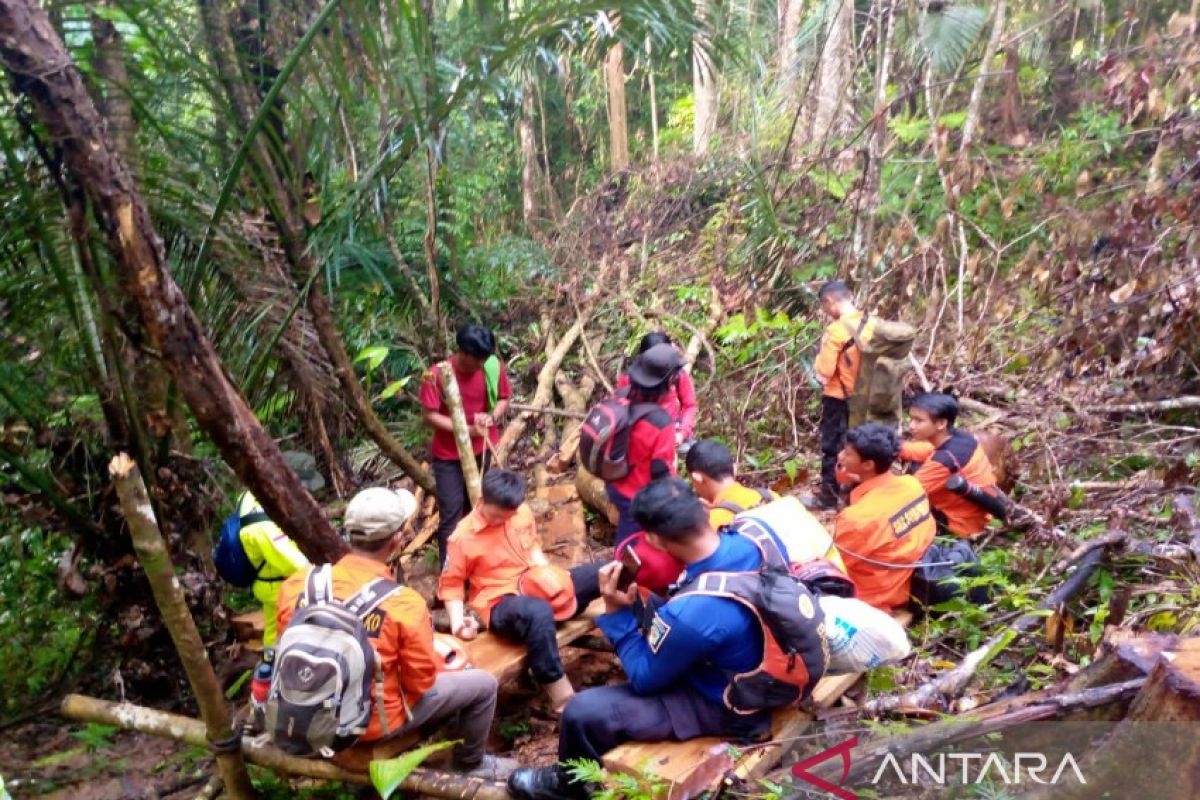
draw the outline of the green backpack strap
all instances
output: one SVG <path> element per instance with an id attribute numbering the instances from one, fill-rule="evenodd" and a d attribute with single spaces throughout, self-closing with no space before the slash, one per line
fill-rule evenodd
<path id="1" fill-rule="evenodd" d="M 484 373 L 487 396 L 488 409 L 489 413 L 496 405 L 499 399 L 500 366 L 500 362 L 497 356 L 493 353 L 484 363 L 482 368 Z"/>

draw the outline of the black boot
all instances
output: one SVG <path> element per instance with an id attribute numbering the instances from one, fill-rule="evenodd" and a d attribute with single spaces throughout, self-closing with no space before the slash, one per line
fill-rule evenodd
<path id="1" fill-rule="evenodd" d="M 519 800 L 587 800 L 590 794 L 585 784 L 572 781 L 565 769 L 558 765 L 547 767 L 518 769 L 509 776 L 507 783 L 509 793 Z"/>

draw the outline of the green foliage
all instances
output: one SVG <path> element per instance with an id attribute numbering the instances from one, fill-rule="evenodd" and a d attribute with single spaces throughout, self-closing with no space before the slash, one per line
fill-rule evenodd
<path id="1" fill-rule="evenodd" d="M 373 785 L 383 800 L 388 800 L 412 772 L 429 756 L 435 753 L 452 747 L 462 740 L 454 740 L 432 743 L 407 752 L 396 758 L 383 760 L 374 760 L 370 762 L 369 773 Z"/>
<path id="2" fill-rule="evenodd" d="M 612 773 L 602 768 L 597 762 L 586 759 L 573 759 L 565 762 L 574 781 L 593 784 L 601 788 L 590 793 L 593 800 L 655 800 L 663 795 L 670 783 L 652 772 L 648 764 L 642 766 L 638 775 L 630 775 L 622 773 Z"/>
<path id="3" fill-rule="evenodd" d="M 920 36 L 918 40 L 922 52 L 928 56 L 935 70 L 943 74 L 953 73 L 966 57 L 972 45 L 979 36 L 987 20 L 988 11 L 981 7 L 946 3 L 929 6 L 922 15 Z"/>
<path id="4" fill-rule="evenodd" d="M 84 656 L 97 632 L 94 607 L 90 599 L 71 601 L 61 596 L 56 585 L 57 561 L 71 545 L 67 537 L 34 529 L 14 529 L 0 540 L 0 596 L 7 598 L 0 613 L 0 674 L 6 675 L 5 690 L 0 701 L 0 715 L 7 717 L 27 710 L 36 704 L 45 693 L 76 672 L 87 661 Z"/>

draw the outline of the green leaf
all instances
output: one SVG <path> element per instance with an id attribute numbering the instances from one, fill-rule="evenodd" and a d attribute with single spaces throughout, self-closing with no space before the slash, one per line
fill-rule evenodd
<path id="1" fill-rule="evenodd" d="M 784 469 L 790 482 L 795 482 L 798 474 L 798 463 L 796 459 L 788 459 L 784 464 Z"/>
<path id="2" fill-rule="evenodd" d="M 370 778 L 376 790 L 384 800 L 388 800 L 410 774 L 430 755 L 458 744 L 462 740 L 455 740 L 430 744 L 405 753 L 395 759 L 377 760 L 371 761 L 369 767 Z"/>
<path id="3" fill-rule="evenodd" d="M 361 361 L 366 361 L 368 373 L 375 370 L 386 358 L 389 353 L 389 348 L 382 346 L 370 346 L 361 351 L 354 360 L 356 364 Z"/>
<path id="4" fill-rule="evenodd" d="M 919 44 L 928 55 L 935 70 L 942 74 L 952 73 L 959 67 L 975 40 L 981 32 L 988 17 L 988 11 L 981 7 L 958 5 L 939 5 L 935 7 L 932 3 L 923 18 L 924 25 Z M 981 65 L 981 69 L 986 69 L 988 65 Z"/>
<path id="5" fill-rule="evenodd" d="M 410 382 L 412 376 L 408 376 L 392 382 L 385 387 L 379 395 L 379 399 L 384 400 L 388 399 L 394 396 Z"/>

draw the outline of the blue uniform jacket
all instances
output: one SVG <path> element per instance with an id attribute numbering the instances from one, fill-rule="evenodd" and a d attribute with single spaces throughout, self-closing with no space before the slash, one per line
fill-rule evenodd
<path id="1" fill-rule="evenodd" d="M 723 704 L 723 695 L 731 674 L 748 671 L 758 666 L 763 650 L 762 631 L 753 613 L 738 602 L 723 598 L 703 596 L 684 596 L 673 599 L 659 608 L 646 635 L 642 635 L 632 610 L 626 609 L 599 617 L 596 623 L 614 646 L 634 691 L 644 695 L 675 688 L 681 683 L 689 685 L 714 702 Z M 722 571 L 751 571 L 759 568 L 763 558 L 753 541 L 735 533 L 721 533 L 720 544 L 711 556 L 686 568 L 687 581 L 705 572 Z"/>

